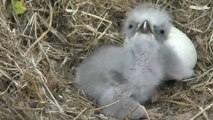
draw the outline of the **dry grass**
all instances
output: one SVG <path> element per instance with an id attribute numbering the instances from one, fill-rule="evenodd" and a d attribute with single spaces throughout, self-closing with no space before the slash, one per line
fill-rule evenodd
<path id="1" fill-rule="evenodd" d="M 33 0 L 27 2 L 27 13 L 20 15 L 13 14 L 11 17 L 7 13 L 6 7 L 8 3 L 3 0 L 0 4 L 0 69 L 0 119 L 5 120 L 53 120 L 102 119 L 108 118 L 98 113 L 98 109 L 94 107 L 94 103 L 88 100 L 79 92 L 73 88 L 73 82 L 75 66 L 98 46 L 106 44 L 123 44 L 124 38 L 121 34 L 121 24 L 126 12 L 133 6 L 137 4 L 139 0 L 132 1 L 126 0 L 54 0 Z M 164 7 L 173 14 L 175 20 L 174 24 L 189 35 L 198 50 L 198 62 L 195 69 L 196 73 L 195 77 L 187 80 L 183 83 L 176 83 L 172 85 L 166 85 L 162 86 L 159 100 L 155 104 L 147 105 L 147 109 L 152 109 L 159 108 L 155 111 L 160 115 L 155 119 L 164 120 L 213 120 L 213 9 L 213 5 L 211 0 L 152 0 L 152 2 Z M 193 6 L 203 6 L 208 4 L 207 8 Z"/>

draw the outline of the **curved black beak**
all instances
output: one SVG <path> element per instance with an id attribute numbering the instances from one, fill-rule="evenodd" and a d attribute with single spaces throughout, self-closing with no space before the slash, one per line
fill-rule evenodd
<path id="1" fill-rule="evenodd" d="M 148 21 L 146 20 L 141 24 L 139 24 L 137 32 L 147 34 L 152 34 L 153 33 L 150 25 Z"/>

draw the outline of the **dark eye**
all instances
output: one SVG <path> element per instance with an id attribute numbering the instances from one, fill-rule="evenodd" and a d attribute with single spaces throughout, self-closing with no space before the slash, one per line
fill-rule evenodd
<path id="1" fill-rule="evenodd" d="M 160 34 L 164 34 L 166 32 L 164 30 L 160 30 Z"/>
<path id="2" fill-rule="evenodd" d="M 131 24 L 127 27 L 130 29 L 134 28 L 133 27 L 133 25 Z"/>

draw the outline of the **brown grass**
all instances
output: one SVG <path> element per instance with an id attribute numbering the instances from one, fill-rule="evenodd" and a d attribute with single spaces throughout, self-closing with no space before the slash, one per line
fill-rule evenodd
<path id="1" fill-rule="evenodd" d="M 13 14 L 11 17 L 7 12 L 6 7 L 9 3 L 0 0 L 0 69 L 0 119 L 3 120 L 60 120 L 75 120 L 80 119 L 84 120 L 91 119 L 113 119 L 106 117 L 99 113 L 93 102 L 85 98 L 82 92 L 73 88 L 73 81 L 76 65 L 97 47 L 106 44 L 123 44 L 124 38 L 121 33 L 121 24 L 126 12 L 133 6 L 139 3 L 138 0 L 69 0 L 34 0 L 27 2 L 27 11 L 21 15 Z M 149 110 L 153 110 L 160 115 L 155 119 L 164 120 L 213 120 L 213 39 L 213 5 L 211 0 L 152 0 L 152 3 L 158 4 L 172 13 L 175 19 L 174 24 L 183 31 L 187 33 L 195 45 L 198 52 L 198 62 L 195 70 L 196 76 L 187 80 L 183 83 L 175 83 L 172 85 L 166 85 L 162 86 L 159 100 L 156 103 L 145 106 Z M 209 8 L 195 7 L 193 6 L 203 6 L 207 4 Z M 149 0 L 143 0 L 144 3 Z"/>

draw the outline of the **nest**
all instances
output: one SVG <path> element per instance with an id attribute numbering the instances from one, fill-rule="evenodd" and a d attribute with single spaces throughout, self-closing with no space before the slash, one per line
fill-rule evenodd
<path id="1" fill-rule="evenodd" d="M 97 108 L 94 102 L 86 98 L 82 91 L 78 91 L 73 87 L 74 83 L 75 68 L 87 55 L 100 46 L 108 44 L 113 44 L 122 45 L 124 41 L 124 37 L 121 32 L 121 26 L 128 10 L 139 3 L 148 2 L 148 0 L 139 1 L 119 0 L 51 0 L 32 0 L 26 2 L 27 10 L 24 14 L 19 15 L 15 14 L 9 15 L 7 9 L 8 1 L 4 0 L 0 2 L 0 54 L 1 58 L 0 63 L 0 119 L 23 120 L 37 120 L 41 119 L 62 120 L 81 120 L 94 119 L 94 120 L 111 119 L 98 112 L 102 108 Z M 147 110 L 154 110 L 158 115 L 155 119 L 162 120 L 209 120 L 213 119 L 213 45 L 213 32 L 212 28 L 213 24 L 213 5 L 211 1 L 205 0 L 158 0 L 156 1 L 152 0 L 151 3 L 157 4 L 171 12 L 174 17 L 174 25 L 186 33 L 192 40 L 198 52 L 198 62 L 195 71 L 196 75 L 192 78 L 185 80 L 185 82 L 172 82 L 168 85 L 166 84 L 161 87 L 160 97 L 157 102 L 145 106 Z"/>

